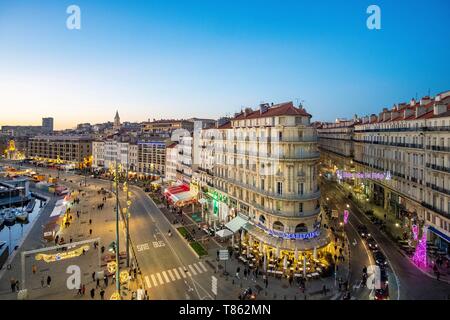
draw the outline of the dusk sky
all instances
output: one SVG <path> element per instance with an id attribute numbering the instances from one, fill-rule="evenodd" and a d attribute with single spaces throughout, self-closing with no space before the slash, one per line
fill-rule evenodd
<path id="1" fill-rule="evenodd" d="M 303 101 L 314 120 L 333 120 L 337 117 L 349 117 L 379 112 L 382 108 L 430 93 L 434 94 L 450 89 L 450 29 L 448 19 L 450 0 L 399 1 L 361 0 L 331 1 L 258 1 L 144 1 L 46 0 L 40 1 L 0 0 L 0 125 L 15 124 L 39 124 L 43 116 L 54 116 L 56 129 L 73 127 L 78 123 L 112 121 L 117 108 L 123 121 L 143 121 L 148 119 L 191 117 L 214 118 L 232 114 L 244 107 L 254 107 L 263 102 Z M 81 9 L 81 30 L 66 29 L 66 7 L 76 3 Z M 372 4 L 380 5 L 382 30 L 370 30 L 366 28 L 367 7 Z"/>

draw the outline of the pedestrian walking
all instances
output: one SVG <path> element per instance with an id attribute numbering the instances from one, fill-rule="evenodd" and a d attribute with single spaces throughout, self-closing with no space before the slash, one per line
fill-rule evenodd
<path id="1" fill-rule="evenodd" d="M 106 288 L 108 285 L 108 278 L 105 274 L 104 279 L 104 284 Z"/>
<path id="2" fill-rule="evenodd" d="M 104 300 L 104 296 L 105 292 L 103 288 L 100 292 L 101 301 L 102 300 Z"/>
<path id="3" fill-rule="evenodd" d="M 14 292 L 16 291 L 16 282 L 14 278 L 11 278 L 10 281 L 11 287 L 11 291 Z"/>
<path id="4" fill-rule="evenodd" d="M 86 288 L 84 283 L 82 286 L 82 294 L 84 297 L 85 293 Z"/>
<path id="5" fill-rule="evenodd" d="M 98 277 L 96 280 L 96 287 L 97 289 L 100 285 L 100 280 Z"/>
<path id="6" fill-rule="evenodd" d="M 15 287 L 17 292 L 20 291 L 19 280 L 16 280 Z"/>
<path id="7" fill-rule="evenodd" d="M 78 289 L 77 295 L 82 295 L 82 286 L 81 283 Z"/>
<path id="8" fill-rule="evenodd" d="M 47 277 L 47 287 L 50 287 L 51 281 L 52 280 L 49 274 Z"/>
<path id="9" fill-rule="evenodd" d="M 89 232 L 90 235 L 92 235 L 92 229 L 90 229 Z"/>
<path id="10" fill-rule="evenodd" d="M 94 299 L 95 295 L 95 290 L 93 287 L 90 291 L 91 298 Z"/>
<path id="11" fill-rule="evenodd" d="M 239 279 L 241 278 L 239 276 L 240 272 L 240 267 L 237 267 L 236 272 L 236 278 Z"/>
<path id="12" fill-rule="evenodd" d="M 95 277 L 96 275 L 95 270 L 92 274 L 92 281 L 95 281 Z"/>
<path id="13" fill-rule="evenodd" d="M 41 287 L 43 288 L 45 284 L 45 280 L 43 276 L 41 279 Z"/>
<path id="14" fill-rule="evenodd" d="M 323 285 L 322 292 L 324 296 L 326 296 L 327 290 L 326 285 Z"/>
<path id="15" fill-rule="evenodd" d="M 32 273 L 35 274 L 36 274 L 37 269 L 36 265 L 33 264 L 32 269 Z"/>

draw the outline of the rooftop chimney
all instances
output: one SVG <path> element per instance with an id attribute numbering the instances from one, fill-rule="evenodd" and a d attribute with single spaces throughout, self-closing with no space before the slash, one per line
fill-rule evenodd
<path id="1" fill-rule="evenodd" d="M 413 97 L 410 102 L 410 106 L 414 106 L 416 103 L 415 99 Z"/>
<path id="2" fill-rule="evenodd" d="M 427 96 L 420 99 L 420 105 L 423 106 L 431 102 L 431 100 L 429 96 Z"/>
<path id="3" fill-rule="evenodd" d="M 252 112 L 253 112 L 252 108 L 245 108 L 244 112 L 245 116 L 247 116 Z"/>
<path id="4" fill-rule="evenodd" d="M 262 103 L 264 104 L 260 104 L 260 113 L 261 115 L 266 112 L 269 108 L 269 104 L 267 103 Z"/>
<path id="5" fill-rule="evenodd" d="M 371 114 L 370 118 L 370 122 L 376 122 L 377 120 L 377 116 L 375 114 Z"/>

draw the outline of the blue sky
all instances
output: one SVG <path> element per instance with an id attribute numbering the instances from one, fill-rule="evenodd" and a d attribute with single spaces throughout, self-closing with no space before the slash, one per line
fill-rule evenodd
<path id="1" fill-rule="evenodd" d="M 139 121 L 156 118 L 201 117 L 216 117 L 234 113 L 243 107 L 256 106 L 261 102 L 303 101 L 307 109 L 313 115 L 313 120 L 333 120 L 338 117 L 378 113 L 380 109 L 430 92 L 434 94 L 450 89 L 450 29 L 447 22 L 450 2 L 445 0 L 411 1 L 348 0 L 344 1 L 188 1 L 126 1 L 62 0 L 24 1 L 0 0 L 0 125 L 19 123 L 26 124 L 39 123 L 41 116 L 54 116 L 57 128 L 72 127 L 81 122 L 111 121 L 117 108 L 123 121 Z M 382 30 L 374 31 L 366 29 L 366 9 L 372 3 L 381 7 Z M 81 30 L 67 30 L 66 25 L 66 7 L 76 3 L 81 9 Z"/>

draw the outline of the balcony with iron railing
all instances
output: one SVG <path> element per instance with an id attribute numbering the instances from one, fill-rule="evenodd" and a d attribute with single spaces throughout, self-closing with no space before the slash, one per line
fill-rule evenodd
<path id="1" fill-rule="evenodd" d="M 279 193 L 266 190 L 260 188 L 231 178 L 226 178 L 222 176 L 217 176 L 220 178 L 230 183 L 257 193 L 268 197 L 277 199 L 281 200 L 302 201 L 312 200 L 320 198 L 320 189 L 310 193 L 299 194 L 295 193 L 285 193 L 279 194 Z"/>
<path id="2" fill-rule="evenodd" d="M 447 189 L 443 187 L 440 187 L 434 184 L 428 182 L 427 181 L 426 186 L 436 191 L 438 191 L 444 194 L 449 195 L 450 195 L 450 189 Z"/>
<path id="3" fill-rule="evenodd" d="M 444 152 L 450 152 L 450 147 L 443 146 L 427 145 L 426 148 L 428 150 Z"/>
<path id="4" fill-rule="evenodd" d="M 450 167 L 442 166 L 434 164 L 428 163 L 426 163 L 426 167 L 430 168 L 434 170 L 443 172 L 450 173 Z"/>
<path id="5" fill-rule="evenodd" d="M 422 206 L 439 214 L 445 217 L 450 219 L 450 213 L 436 207 L 423 201 L 421 203 Z"/>

